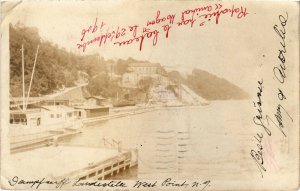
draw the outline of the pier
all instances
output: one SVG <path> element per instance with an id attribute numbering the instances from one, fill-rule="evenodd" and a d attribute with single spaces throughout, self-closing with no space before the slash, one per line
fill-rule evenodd
<path id="1" fill-rule="evenodd" d="M 83 147 L 79 146 L 64 146 L 60 145 L 56 147 L 45 147 L 25 152 L 22 152 L 11 155 L 11 160 L 14 165 L 14 171 L 19 177 L 26 176 L 30 176 L 31 178 L 48 176 L 54 179 L 65 178 L 70 178 L 75 180 L 92 178 L 102 180 L 106 179 L 115 175 L 129 168 L 137 165 L 137 150 L 125 150 L 121 152 L 115 149 Z M 29 173 L 27 169 L 28 164 L 34 164 L 31 168 Z"/>
<path id="2" fill-rule="evenodd" d="M 76 180 L 94 179 L 103 180 L 107 179 L 124 171 L 129 168 L 137 165 L 137 160 L 135 161 L 133 160 L 132 153 L 137 153 L 136 149 L 131 151 L 124 151 L 115 156 L 109 158 L 103 161 L 94 164 L 94 163 L 89 164 L 89 166 L 79 170 L 66 174 L 61 177 L 70 177 L 75 179 Z"/>

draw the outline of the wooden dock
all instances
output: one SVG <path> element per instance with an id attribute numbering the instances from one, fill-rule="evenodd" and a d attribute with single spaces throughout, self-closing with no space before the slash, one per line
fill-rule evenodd
<path id="1" fill-rule="evenodd" d="M 76 180 L 82 180 L 91 179 L 104 180 L 108 179 L 129 168 L 137 165 L 137 160 L 133 162 L 133 158 L 132 153 L 137 153 L 137 151 L 124 151 L 119 154 L 104 161 L 99 162 L 94 164 L 94 163 L 90 164 L 89 166 L 79 170 L 66 174 L 61 177 L 69 177 Z"/>
<path id="2" fill-rule="evenodd" d="M 45 147 L 25 152 L 20 152 L 15 154 L 11 154 L 11 161 L 13 165 L 12 167 L 15 173 L 21 177 L 30 176 L 32 178 L 44 177 L 54 179 L 68 178 L 76 180 L 91 179 L 95 179 L 104 180 L 130 168 L 137 165 L 138 162 L 137 157 L 137 149 L 120 151 L 114 149 L 100 148 L 96 147 L 72 146 L 63 146 L 59 145 L 56 147 L 53 146 L 49 147 Z M 30 172 L 26 169 L 29 164 L 34 164 L 31 168 Z"/>
<path id="3" fill-rule="evenodd" d="M 130 107 L 131 108 L 112 109 L 114 110 L 110 111 L 109 115 L 102 116 L 90 118 L 86 118 L 82 120 L 84 126 L 87 126 L 99 123 L 99 122 L 108 120 L 118 118 L 126 117 L 132 115 L 136 115 L 157 110 L 162 109 L 161 107 Z"/>

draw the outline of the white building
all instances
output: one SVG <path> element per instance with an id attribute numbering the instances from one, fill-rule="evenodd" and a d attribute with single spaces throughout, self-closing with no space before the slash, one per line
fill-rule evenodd
<path id="1" fill-rule="evenodd" d="M 42 106 L 41 109 L 41 124 L 44 125 L 52 125 L 61 123 L 71 121 L 77 118 L 80 118 L 82 114 L 81 113 L 82 111 L 74 109 L 74 108 L 62 105 L 56 105 L 52 106 Z"/>
<path id="2" fill-rule="evenodd" d="M 154 80 L 154 82 L 159 84 L 163 83 L 166 79 L 163 75 L 164 75 L 164 71 L 161 65 L 157 63 L 143 62 L 135 62 L 129 64 L 128 69 L 129 72 L 123 74 L 122 79 L 121 86 L 124 87 L 132 88 L 136 88 L 140 80 L 145 78 L 150 77 Z"/>

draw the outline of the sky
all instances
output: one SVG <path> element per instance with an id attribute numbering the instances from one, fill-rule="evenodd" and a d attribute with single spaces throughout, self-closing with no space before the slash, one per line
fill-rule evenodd
<path id="1" fill-rule="evenodd" d="M 100 47 L 93 45 L 88 47 L 85 52 L 81 52 L 81 54 L 89 54 L 98 53 L 106 59 L 125 59 L 129 57 L 133 58 L 162 64 L 167 70 L 176 69 L 184 73 L 189 73 L 194 68 L 202 69 L 226 79 L 241 87 L 246 91 L 249 85 L 247 76 L 260 72 L 259 67 L 263 64 L 268 61 L 269 50 L 271 41 L 274 36 L 271 20 L 275 22 L 278 16 L 276 10 L 281 8 L 281 3 L 273 3 L 272 9 L 266 9 L 270 5 L 266 2 L 241 4 L 241 3 L 226 2 L 221 4 L 225 7 L 231 8 L 233 5 L 238 8 L 242 7 L 247 9 L 248 15 L 240 19 L 232 18 L 228 15 L 219 17 L 219 23 L 215 25 L 215 20 L 207 21 L 203 27 L 196 26 L 190 27 L 189 26 L 179 27 L 172 25 L 167 39 L 162 32 L 159 34 L 156 46 L 153 46 L 150 39 L 144 41 L 142 51 L 139 51 L 139 43 L 133 43 L 128 46 L 115 46 L 111 43 Z M 99 26 L 102 20 L 106 25 L 114 28 L 118 27 L 127 27 L 133 25 L 145 26 L 147 21 L 155 19 L 158 9 L 161 17 L 173 14 L 175 14 L 175 21 L 180 20 L 182 11 L 210 5 L 215 9 L 216 4 L 211 1 L 196 2 L 190 1 L 183 3 L 176 1 L 126 1 L 88 1 L 36 2 L 30 1 L 17 5 L 7 18 L 13 23 L 20 22 L 27 26 L 37 27 L 42 38 L 50 41 L 73 52 L 79 52 L 76 44 L 80 42 L 82 29 L 86 29 L 95 22 L 96 18 Z M 95 33 L 85 35 L 85 39 L 91 39 L 97 35 L 99 30 Z M 161 28 L 161 25 L 152 26 L 152 29 Z M 294 7 L 291 6 L 292 11 L 297 11 Z"/>

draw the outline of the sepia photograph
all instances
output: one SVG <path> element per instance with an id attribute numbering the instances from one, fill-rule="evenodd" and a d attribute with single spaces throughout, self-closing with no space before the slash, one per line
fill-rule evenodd
<path id="1" fill-rule="evenodd" d="M 223 1 L 142 1 L 137 0 L 99 1 L 1 1 L 1 184 L 1 188 L 6 190 L 36 190 L 40 189 L 79 190 L 93 189 L 100 190 L 299 190 L 299 2 L 283 1 L 257 1 L 253 2 Z"/>

